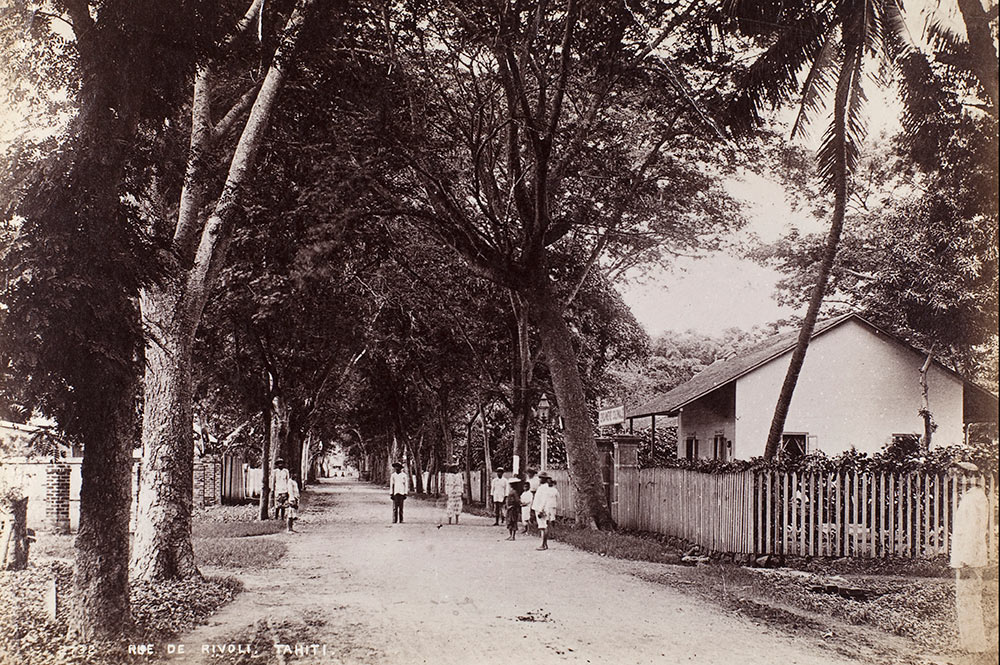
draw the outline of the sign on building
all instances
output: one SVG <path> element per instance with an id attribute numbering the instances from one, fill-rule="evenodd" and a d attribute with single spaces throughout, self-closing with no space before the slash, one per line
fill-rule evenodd
<path id="1" fill-rule="evenodd" d="M 613 407 L 598 410 L 598 425 L 601 427 L 623 424 L 625 420 L 624 405 Z"/>

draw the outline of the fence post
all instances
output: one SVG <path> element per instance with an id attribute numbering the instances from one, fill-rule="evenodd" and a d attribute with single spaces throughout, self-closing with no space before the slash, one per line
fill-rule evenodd
<path id="1" fill-rule="evenodd" d="M 620 484 L 621 480 L 621 469 L 638 469 L 638 448 L 640 437 L 632 435 L 617 435 L 612 437 L 613 451 L 613 461 L 611 495 L 611 507 L 613 519 L 618 522 L 622 519 L 620 502 L 622 496 Z M 628 474 L 629 482 L 637 481 L 637 474 Z M 626 507 L 626 511 L 631 510 Z"/>

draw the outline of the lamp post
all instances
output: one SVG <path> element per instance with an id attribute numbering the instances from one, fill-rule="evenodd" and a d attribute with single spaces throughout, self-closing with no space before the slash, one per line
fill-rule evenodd
<path id="1" fill-rule="evenodd" d="M 540 471 L 547 471 L 548 445 L 548 427 L 550 408 L 550 404 L 545 394 L 543 393 L 537 405 L 537 411 L 541 424 Z"/>

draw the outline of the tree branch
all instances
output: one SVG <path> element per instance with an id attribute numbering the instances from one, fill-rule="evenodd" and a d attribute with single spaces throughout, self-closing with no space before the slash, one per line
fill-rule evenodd
<path id="1" fill-rule="evenodd" d="M 243 93 L 243 94 L 223 117 L 211 130 L 211 140 L 213 144 L 221 140 L 232 128 L 235 124 L 252 106 L 260 89 L 260 84 L 256 84 Z"/>

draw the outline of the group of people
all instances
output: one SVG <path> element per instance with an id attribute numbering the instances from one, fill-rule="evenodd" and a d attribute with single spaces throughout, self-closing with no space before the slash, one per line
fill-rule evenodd
<path id="1" fill-rule="evenodd" d="M 556 519 L 558 503 L 558 493 L 555 480 L 543 470 L 539 475 L 534 469 L 527 469 L 525 480 L 517 477 L 504 478 L 504 468 L 498 468 L 491 484 L 491 497 L 494 504 L 495 526 L 505 522 L 510 535 L 507 540 L 515 541 L 519 522 L 524 524 L 522 533 L 528 533 L 529 526 L 534 525 L 541 535 L 541 543 L 537 550 L 548 550 L 548 524 Z"/>
<path id="2" fill-rule="evenodd" d="M 490 490 L 495 512 L 495 525 L 505 524 L 510 534 L 507 540 L 515 540 L 519 524 L 523 524 L 522 533 L 527 533 L 531 525 L 536 526 L 541 536 L 540 550 L 548 550 L 548 526 L 557 517 L 558 493 L 555 480 L 545 471 L 538 473 L 533 469 L 527 469 L 524 480 L 518 477 L 504 478 L 505 469 L 497 468 Z M 450 465 L 446 470 L 444 485 L 446 500 L 444 511 L 448 524 L 458 524 L 463 507 L 464 482 L 457 465 Z M 409 479 L 400 462 L 392 464 L 394 471 L 389 478 L 389 492 L 392 503 L 392 523 L 404 523 L 404 503 L 408 495 Z"/>

